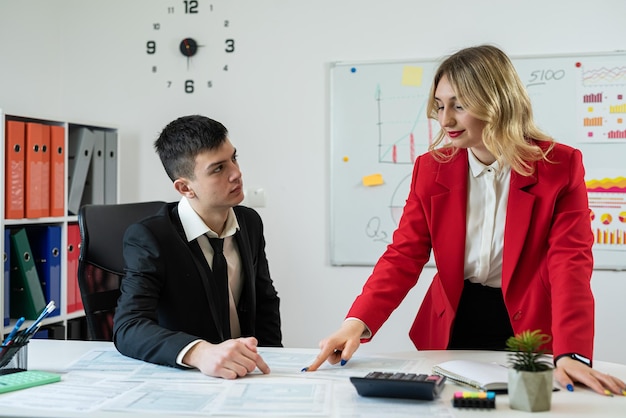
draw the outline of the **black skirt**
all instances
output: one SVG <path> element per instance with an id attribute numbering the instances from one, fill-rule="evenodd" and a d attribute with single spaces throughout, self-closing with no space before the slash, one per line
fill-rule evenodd
<path id="1" fill-rule="evenodd" d="M 501 288 L 493 288 L 465 280 L 464 287 L 453 326 L 448 349 L 465 350 L 504 350 L 506 346 L 506 340 L 514 334 L 504 302 Z"/>

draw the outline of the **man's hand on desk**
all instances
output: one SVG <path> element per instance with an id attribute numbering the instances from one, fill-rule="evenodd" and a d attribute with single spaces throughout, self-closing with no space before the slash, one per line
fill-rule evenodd
<path id="1" fill-rule="evenodd" d="M 581 362 L 568 357 L 563 357 L 557 360 L 554 375 L 559 384 L 570 391 L 573 391 L 573 383 L 577 382 L 587 386 L 596 392 L 603 395 L 610 395 L 615 394 L 622 395 L 626 395 L 626 384 L 621 380 L 613 376 L 598 371 Z"/>
<path id="2" fill-rule="evenodd" d="M 233 379 L 244 376 L 253 371 L 258 367 L 260 371 L 266 374 L 270 372 L 269 367 L 258 353 L 257 348 L 258 341 L 253 337 L 232 339 L 219 344 L 212 344 L 206 341 L 202 341 L 192 347 L 184 356 L 183 361 L 185 364 L 198 369 L 204 374 L 210 376 L 228 379 Z"/>
<path id="3" fill-rule="evenodd" d="M 302 371 L 316 371 L 327 359 L 330 364 L 335 364 L 341 362 L 342 367 L 348 361 L 357 350 L 360 345 L 360 340 L 363 333 L 366 328 L 364 323 L 359 320 L 346 320 L 338 331 L 321 341 L 319 345 L 321 350 L 312 364 L 302 369 Z"/>

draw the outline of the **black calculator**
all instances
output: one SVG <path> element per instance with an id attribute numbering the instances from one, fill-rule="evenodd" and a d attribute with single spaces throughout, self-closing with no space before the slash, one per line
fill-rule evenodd
<path id="1" fill-rule="evenodd" d="M 376 397 L 397 398 L 423 400 L 433 400 L 438 397 L 442 390 L 447 377 L 436 375 L 431 375 L 411 373 L 391 372 L 375 372 L 368 373 L 365 377 L 350 377 L 350 381 L 355 387 L 359 395 L 366 397 Z"/>

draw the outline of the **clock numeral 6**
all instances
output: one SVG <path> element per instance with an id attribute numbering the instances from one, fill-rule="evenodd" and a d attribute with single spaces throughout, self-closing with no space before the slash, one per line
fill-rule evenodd
<path id="1" fill-rule="evenodd" d="M 185 88 L 185 93 L 187 93 L 189 94 L 194 92 L 194 81 L 192 80 L 186 80 L 185 83 L 184 90 Z"/>

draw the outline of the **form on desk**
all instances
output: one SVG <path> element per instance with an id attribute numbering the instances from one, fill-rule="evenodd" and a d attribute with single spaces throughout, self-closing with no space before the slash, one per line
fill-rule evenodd
<path id="1" fill-rule="evenodd" d="M 113 415 L 118 412 L 129 413 L 212 416 L 291 416 L 347 416 L 362 417 L 389 416 L 389 409 L 392 405 L 395 417 L 418 417 L 422 416 L 453 417 L 449 402 L 427 402 L 379 399 L 375 400 L 359 397 L 349 381 L 348 376 L 363 376 L 372 370 L 393 371 L 424 371 L 421 360 L 410 360 L 356 356 L 344 367 L 325 365 L 315 373 L 301 373 L 302 366 L 310 363 L 315 355 L 311 350 L 293 349 L 259 349 L 260 353 L 271 368 L 271 373 L 267 376 L 257 371 L 243 378 L 232 380 L 207 377 L 196 370 L 182 370 L 152 364 L 125 357 L 112 348 L 89 351 L 68 367 L 61 382 L 0 397 L 0 407 L 16 407 L 56 411 L 61 417 L 63 413 L 82 414 L 100 411 Z"/>

